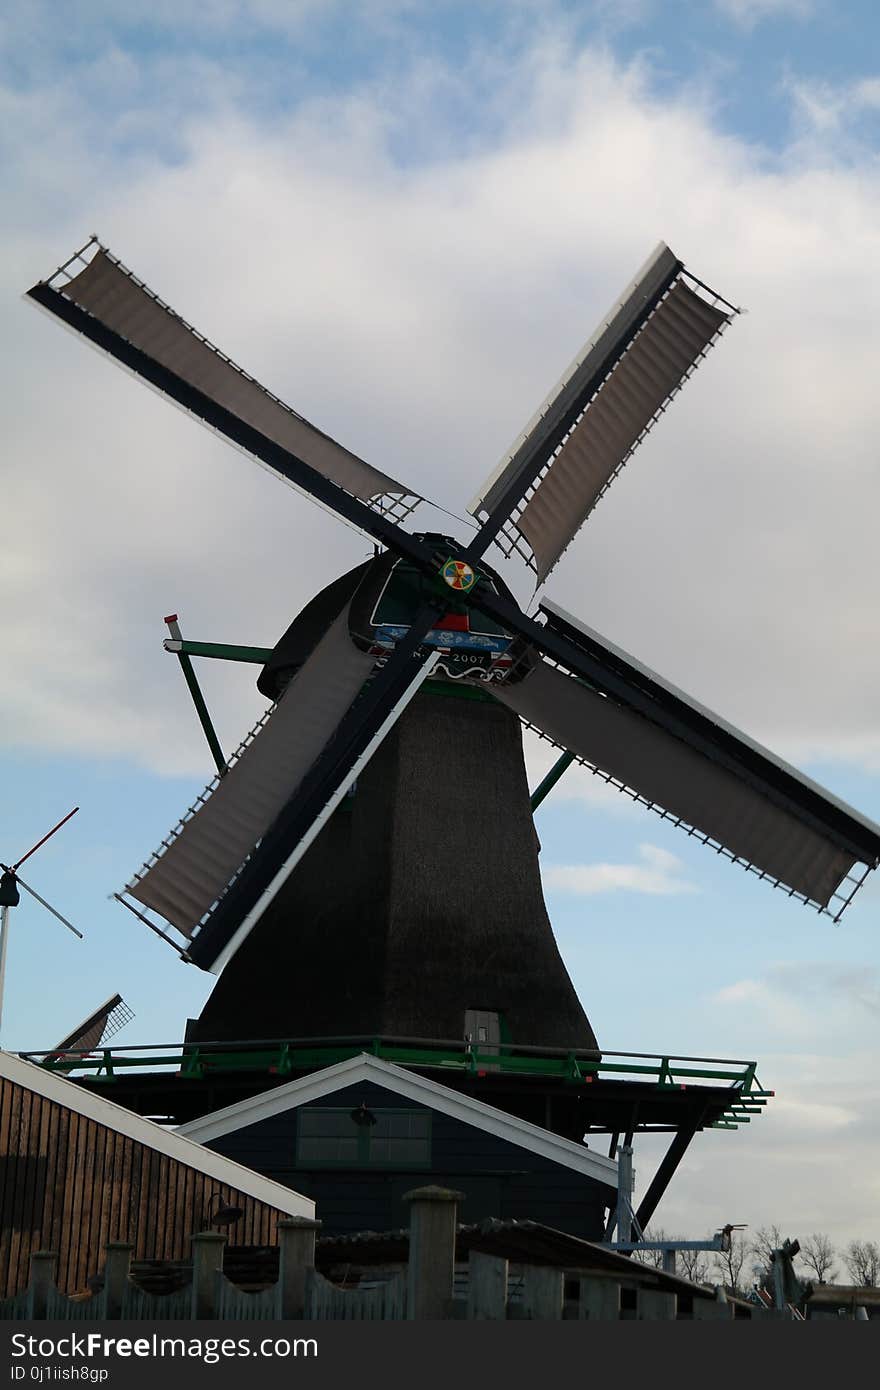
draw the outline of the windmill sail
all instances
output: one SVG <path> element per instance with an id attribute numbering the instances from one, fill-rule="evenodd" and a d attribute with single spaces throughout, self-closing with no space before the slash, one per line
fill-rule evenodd
<path id="1" fill-rule="evenodd" d="M 56 1064 L 55 1069 L 65 1071 L 75 1068 L 82 1060 L 82 1054 L 94 1050 L 118 1032 L 134 1018 L 134 1013 L 117 992 L 90 1015 L 59 1043 L 53 1053 L 47 1055 L 44 1060 Z"/>
<path id="2" fill-rule="evenodd" d="M 104 248 L 94 243 L 95 253 L 71 279 L 61 272 L 29 292 L 30 297 L 52 312 L 61 314 L 59 299 L 74 304 L 124 344 L 130 345 L 163 371 L 165 384 L 151 376 L 151 383 L 166 391 L 181 405 L 187 388 L 215 403 L 331 481 L 379 511 L 405 517 L 421 499 L 391 477 L 379 471 L 309 423 L 243 371 L 174 312 Z M 110 339 L 101 345 L 123 361 Z M 73 261 L 83 262 L 90 246 Z"/>
<path id="3" fill-rule="evenodd" d="M 821 909 L 841 911 L 859 883 L 844 886 L 856 864 L 874 868 L 880 858 L 880 827 L 874 826 L 725 723 L 557 609 L 542 606 L 557 629 L 587 636 L 594 656 L 604 649 L 610 670 L 630 681 L 632 689 L 650 698 L 638 708 L 625 705 L 544 661 L 518 684 L 497 689 L 492 694 L 519 714 L 521 719 L 643 803 L 699 834 L 703 839 Z M 651 718 L 651 701 L 656 705 L 657 718 Z"/>
<path id="4" fill-rule="evenodd" d="M 158 913 L 189 938 L 283 808 L 357 696 L 375 664 L 375 658 L 358 650 L 348 637 L 347 610 L 333 623 L 288 687 L 273 713 L 207 798 L 148 867 L 125 889 L 127 894 Z"/>
<path id="5" fill-rule="evenodd" d="M 470 510 L 504 528 L 513 549 L 524 539 L 539 583 L 543 581 L 662 410 L 729 321 L 731 307 L 689 277 L 668 247 L 660 245 L 602 327 L 586 344 Z"/>

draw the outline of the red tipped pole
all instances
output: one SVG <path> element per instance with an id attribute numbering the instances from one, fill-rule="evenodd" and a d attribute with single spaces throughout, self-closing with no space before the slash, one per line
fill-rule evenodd
<path id="1" fill-rule="evenodd" d="M 12 867 L 13 873 L 65 824 L 70 820 L 72 816 L 78 812 L 79 808 L 75 807 L 45 835 L 23 856 Z"/>

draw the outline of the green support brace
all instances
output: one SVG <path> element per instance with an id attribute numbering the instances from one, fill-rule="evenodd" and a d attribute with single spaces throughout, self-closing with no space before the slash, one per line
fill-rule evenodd
<path id="1" fill-rule="evenodd" d="M 179 638 L 166 639 L 164 645 L 166 650 L 180 656 L 194 656 L 261 665 L 265 665 L 272 654 L 272 649 L 239 645 L 202 642 Z"/>
<path id="2" fill-rule="evenodd" d="M 221 749 L 189 656 L 183 650 L 183 642 L 176 613 L 165 618 L 171 636 L 172 648 L 176 653 L 219 775 L 221 777 L 226 773 L 226 762 Z"/>
<path id="3" fill-rule="evenodd" d="M 574 760 L 576 755 L 567 751 L 562 754 L 531 796 L 531 807 L 533 811 L 538 807 L 557 783 Z"/>

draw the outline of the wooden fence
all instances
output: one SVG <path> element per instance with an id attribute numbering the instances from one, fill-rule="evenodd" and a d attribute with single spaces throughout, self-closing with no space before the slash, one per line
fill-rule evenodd
<path id="1" fill-rule="evenodd" d="M 193 1258 L 189 1282 L 169 1293 L 150 1293 L 131 1280 L 131 1244 L 108 1243 L 101 1290 L 88 1297 L 66 1296 L 55 1285 L 56 1257 L 44 1251 L 32 1255 L 28 1288 L 0 1303 L 0 1319 L 105 1320 L 119 1318 L 159 1321 L 167 1319 L 277 1320 L 282 1319 L 341 1320 L 467 1319 L 594 1320 L 731 1319 L 735 1316 L 768 1317 L 777 1313 L 731 1305 L 719 1290 L 713 1295 L 692 1286 L 675 1291 L 650 1283 L 652 1273 L 634 1265 L 631 1275 L 603 1274 L 519 1263 L 513 1278 L 507 1258 L 471 1249 L 465 1279 L 454 1261 L 458 1194 L 431 1187 L 411 1192 L 409 1258 L 406 1267 L 372 1280 L 370 1287 L 340 1288 L 315 1269 L 315 1242 L 320 1223 L 303 1217 L 279 1221 L 279 1272 L 277 1282 L 253 1291 L 237 1286 L 223 1272 L 225 1236 L 209 1231 L 192 1237 Z"/>

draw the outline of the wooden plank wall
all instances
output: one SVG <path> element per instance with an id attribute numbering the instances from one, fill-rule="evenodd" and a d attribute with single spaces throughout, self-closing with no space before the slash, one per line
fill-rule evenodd
<path id="1" fill-rule="evenodd" d="M 281 1212 L 192 1168 L 0 1077 L 0 1297 L 9 1297 L 27 1286 L 30 1252 L 44 1248 L 58 1253 L 58 1287 L 67 1294 L 86 1289 L 88 1278 L 103 1266 L 105 1242 L 115 1240 L 132 1241 L 134 1259 L 186 1259 L 190 1253 L 189 1236 L 203 1226 L 206 1206 L 214 1193 L 222 1194 L 223 1204 L 241 1207 L 245 1215 L 227 1231 L 234 1244 L 266 1245 L 277 1243 L 276 1224 Z"/>

